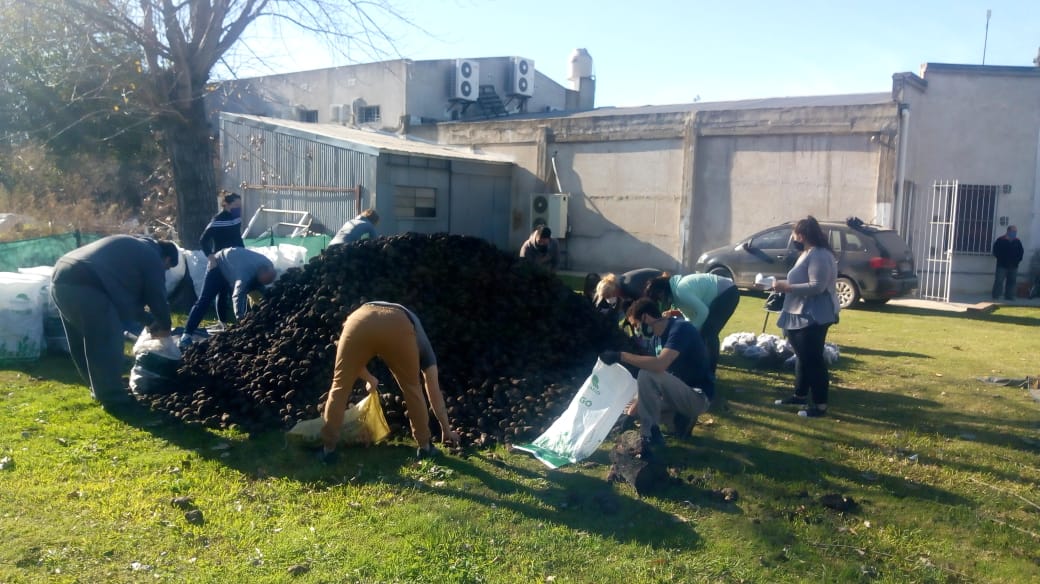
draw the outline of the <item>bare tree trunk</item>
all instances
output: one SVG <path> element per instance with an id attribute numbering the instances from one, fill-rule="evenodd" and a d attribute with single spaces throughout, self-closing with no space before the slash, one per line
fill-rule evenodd
<path id="1" fill-rule="evenodd" d="M 165 117 L 161 123 L 166 150 L 171 160 L 178 204 L 177 229 L 181 245 L 187 249 L 198 249 L 201 234 L 216 208 L 216 200 L 218 189 L 214 168 L 214 144 L 203 104 L 202 97 L 193 100 L 189 108 L 181 111 L 182 118 Z"/>

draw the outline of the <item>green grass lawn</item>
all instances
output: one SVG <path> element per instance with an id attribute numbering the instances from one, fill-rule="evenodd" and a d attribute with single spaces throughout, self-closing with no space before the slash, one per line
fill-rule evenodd
<path id="1" fill-rule="evenodd" d="M 722 357 L 719 397 L 689 443 L 669 442 L 664 456 L 675 478 L 671 487 L 641 499 L 628 486 L 606 484 L 608 446 L 584 463 L 551 472 L 529 456 L 502 448 L 416 463 L 411 440 L 344 451 L 338 465 L 322 466 L 286 443 L 280 432 L 250 437 L 168 422 L 154 414 L 111 417 L 92 402 L 67 358 L 49 357 L 33 364 L 0 366 L 0 582 L 591 582 L 1038 582 L 1040 576 L 1040 407 L 1024 389 L 983 384 L 976 377 L 1040 375 L 1040 309 L 1006 307 L 987 315 L 972 316 L 888 307 L 845 311 L 829 338 L 842 348 L 833 375 L 830 418 L 806 420 L 770 404 L 790 392 L 792 372 L 761 368 L 734 356 Z M 725 333 L 762 330 L 762 297 L 746 295 Z M 827 493 L 851 497 L 857 506 L 841 513 L 819 504 Z M 171 499 L 186 496 L 202 516 L 193 523 Z M 734 488 L 740 496 L 726 503 L 716 493 Z"/>

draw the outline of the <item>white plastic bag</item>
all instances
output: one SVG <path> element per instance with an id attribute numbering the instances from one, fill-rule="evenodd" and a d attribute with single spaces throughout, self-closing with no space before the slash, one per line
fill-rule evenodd
<path id="1" fill-rule="evenodd" d="M 598 448 L 628 404 L 635 398 L 637 390 L 636 379 L 620 364 L 608 365 L 598 360 L 590 376 L 584 383 L 566 410 L 543 434 L 531 443 L 513 447 L 532 454 L 547 466 L 554 469 L 569 463 L 575 463 L 588 457 Z"/>
<path id="2" fill-rule="evenodd" d="M 54 266 L 36 266 L 25 268 L 18 268 L 18 273 L 40 276 L 47 278 L 42 292 L 44 305 L 43 318 L 43 325 L 44 345 L 48 351 L 70 354 L 68 342 L 58 309 L 50 293 L 51 282 Z"/>
<path id="3" fill-rule="evenodd" d="M 276 246 L 250 247 L 250 250 L 261 254 L 271 260 L 274 265 L 276 272 L 280 277 L 287 269 L 295 267 L 303 267 L 306 261 L 307 251 L 306 247 L 283 243 Z"/>
<path id="4" fill-rule="evenodd" d="M 135 392 L 141 394 L 159 393 L 166 389 L 169 382 L 176 378 L 177 371 L 182 357 L 181 352 L 172 337 L 155 338 L 151 336 L 146 327 L 140 334 L 133 348 L 135 363 L 130 373 L 129 386 Z"/>
<path id="5" fill-rule="evenodd" d="M 196 298 L 201 297 L 202 290 L 208 265 L 208 259 L 204 252 L 200 250 L 182 250 L 182 259 L 184 260 L 187 273 L 191 278 L 195 290 Z"/>
<path id="6" fill-rule="evenodd" d="M 50 282 L 49 278 L 41 275 L 0 272 L 0 360 L 34 360 L 40 357 L 44 341 L 43 329 L 46 295 Z"/>
<path id="7" fill-rule="evenodd" d="M 187 268 L 185 259 L 185 251 L 178 246 L 176 247 L 179 254 L 179 259 L 177 266 L 165 271 L 165 284 L 166 292 L 169 297 L 181 282 L 187 272 Z"/>

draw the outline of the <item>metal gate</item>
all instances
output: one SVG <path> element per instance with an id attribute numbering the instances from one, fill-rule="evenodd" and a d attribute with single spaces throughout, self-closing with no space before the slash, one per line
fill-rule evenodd
<path id="1" fill-rule="evenodd" d="M 919 278 L 918 292 L 921 298 L 940 301 L 949 302 L 950 295 L 954 244 L 956 240 L 956 215 L 959 181 L 936 181 L 933 186 L 931 199 L 928 204 L 927 221 L 917 221 L 913 246 Z"/>

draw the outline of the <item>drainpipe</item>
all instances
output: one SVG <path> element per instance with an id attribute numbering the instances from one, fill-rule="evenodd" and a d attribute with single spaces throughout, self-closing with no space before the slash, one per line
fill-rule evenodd
<path id="1" fill-rule="evenodd" d="M 904 220 L 903 215 L 904 198 L 906 194 L 904 190 L 909 132 L 910 110 L 910 105 L 902 102 L 899 106 L 900 117 L 899 132 L 899 148 L 896 173 L 896 185 L 894 202 L 893 227 L 898 230 Z M 905 233 L 901 235 L 906 237 Z"/>

